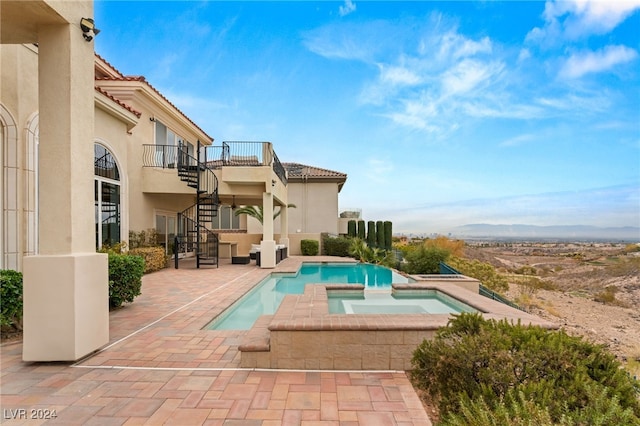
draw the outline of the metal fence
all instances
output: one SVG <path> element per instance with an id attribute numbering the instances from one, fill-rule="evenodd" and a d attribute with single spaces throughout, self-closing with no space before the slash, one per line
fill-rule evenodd
<path id="1" fill-rule="evenodd" d="M 216 168 L 220 168 L 224 166 L 240 166 L 244 167 L 261 166 L 272 166 L 275 174 L 286 186 L 287 182 L 286 171 L 269 142 L 233 141 L 224 141 L 221 146 L 209 146 L 205 148 L 204 158 L 209 167 Z"/>

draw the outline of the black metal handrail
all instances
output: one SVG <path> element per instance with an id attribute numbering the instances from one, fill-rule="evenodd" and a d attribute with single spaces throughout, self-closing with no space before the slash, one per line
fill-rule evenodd
<path id="1" fill-rule="evenodd" d="M 288 184 L 286 171 L 276 154 L 270 142 L 232 141 L 224 141 L 221 146 L 209 146 L 205 148 L 205 152 L 206 164 L 210 167 L 218 169 L 224 166 L 241 166 L 245 167 L 262 166 L 272 166 L 275 174 L 285 185 Z"/>
<path id="2" fill-rule="evenodd" d="M 176 168 L 178 161 L 179 147 L 174 145 L 166 145 L 144 144 L 143 147 L 143 167 L 170 168 Z"/>
<path id="3" fill-rule="evenodd" d="M 273 164 L 273 168 L 274 172 L 285 186 L 286 184 L 287 186 L 288 182 L 287 174 L 286 170 L 282 164 L 274 151 L 273 154 L 274 159 Z"/>
<path id="4" fill-rule="evenodd" d="M 209 264 L 219 265 L 219 238 L 217 234 L 202 225 L 200 225 L 194 220 L 186 216 L 182 213 L 178 213 L 178 232 L 174 239 L 174 245 L 173 249 L 174 259 L 174 267 L 178 270 L 179 262 L 179 254 L 196 251 L 196 265 L 198 269 L 203 261 L 209 260 Z M 193 206 L 186 210 L 194 208 Z"/>
<path id="5" fill-rule="evenodd" d="M 199 193 L 209 194 L 217 199 L 218 185 L 218 180 L 213 168 L 202 162 L 199 162 L 197 158 L 190 154 L 182 147 L 178 147 L 177 164 L 178 170 L 184 173 L 193 173 L 194 177 L 198 179 L 197 189 Z"/>
<path id="6" fill-rule="evenodd" d="M 207 163 L 217 167 L 224 166 L 263 166 L 271 164 L 271 160 L 269 150 L 265 150 L 265 142 L 232 141 L 234 142 L 223 142 L 222 146 L 212 146 L 206 147 L 207 155 Z"/>

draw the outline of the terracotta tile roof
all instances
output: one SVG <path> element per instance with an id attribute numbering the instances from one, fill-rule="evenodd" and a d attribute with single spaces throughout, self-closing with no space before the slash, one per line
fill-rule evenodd
<path id="1" fill-rule="evenodd" d="M 124 77 L 124 75 L 109 62 L 104 58 L 98 54 L 96 53 L 95 52 L 95 56 L 102 61 L 108 66 L 116 73 L 120 75 L 122 77 Z"/>
<path id="2" fill-rule="evenodd" d="M 103 58 L 97 54 L 94 55 L 101 60 L 110 67 L 112 68 L 115 73 L 119 74 L 119 77 L 96 77 L 95 80 L 98 81 L 135 81 L 143 83 L 149 87 L 153 91 L 158 95 L 181 115 L 190 123 L 206 136 L 213 142 L 214 138 L 210 136 L 203 130 L 185 114 L 170 101 L 160 92 L 148 82 L 144 76 L 126 76 L 119 71 Z"/>
<path id="3" fill-rule="evenodd" d="M 346 180 L 347 174 L 317 167 L 296 163 L 282 163 L 286 170 L 287 170 L 289 179 L 294 178 L 322 178 L 333 179 Z"/>
<path id="4" fill-rule="evenodd" d="M 138 118 L 142 117 L 141 116 L 141 112 L 138 111 L 116 98 L 100 87 L 96 86 L 95 85 L 95 90 L 100 93 L 104 95 L 117 104 L 126 110 L 134 114 Z"/>

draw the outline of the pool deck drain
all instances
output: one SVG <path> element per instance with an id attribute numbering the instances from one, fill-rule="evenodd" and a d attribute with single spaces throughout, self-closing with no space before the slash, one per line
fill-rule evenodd
<path id="1" fill-rule="evenodd" d="M 431 425 L 430 421 L 404 372 L 284 371 L 241 368 L 238 344 L 245 332 L 202 330 L 203 326 L 271 272 L 295 272 L 301 262 L 311 258 L 291 257 L 270 271 L 251 265 L 222 264 L 219 268 L 196 269 L 181 266 L 180 270 L 168 269 L 147 275 L 143 279 L 143 293 L 134 303 L 110 312 L 110 343 L 100 351 L 76 364 L 62 363 L 26 363 L 21 361 L 22 342 L 9 342 L 1 346 L 1 371 L 0 404 L 4 413 L 29 413 L 33 409 L 55 410 L 56 416 L 45 424 L 156 425 L 222 425 L 231 420 L 247 425 Z M 4 418 L 2 424 L 42 424 L 46 421 L 15 417 Z M 318 261 L 332 261 L 341 259 L 318 257 Z"/>

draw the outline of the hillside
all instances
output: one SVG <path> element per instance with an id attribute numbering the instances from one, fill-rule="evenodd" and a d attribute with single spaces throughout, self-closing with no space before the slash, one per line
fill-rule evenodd
<path id="1" fill-rule="evenodd" d="M 510 289 L 507 295 L 529 311 L 555 323 L 572 334 L 580 335 L 592 341 L 606 345 L 636 375 L 640 376 L 640 252 L 626 253 L 624 244 L 594 243 L 526 243 L 518 242 L 486 243 L 471 243 L 465 250 L 466 257 L 492 264 L 509 278 Z"/>

